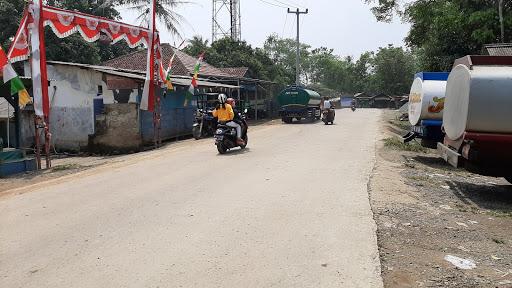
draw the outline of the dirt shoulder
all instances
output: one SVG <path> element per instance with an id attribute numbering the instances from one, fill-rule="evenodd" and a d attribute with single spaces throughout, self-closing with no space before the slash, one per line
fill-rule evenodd
<path id="1" fill-rule="evenodd" d="M 385 287 L 512 287 L 512 186 L 502 179 L 480 176 L 453 168 L 440 159 L 434 150 L 410 149 L 397 144 L 390 131 L 396 131 L 395 113 L 390 111 L 383 114 L 382 140 L 378 144 L 377 161 L 370 184 L 372 207 L 378 227 L 378 239 L 382 270 Z M 458 268 L 447 260 L 472 268 L 467 270 Z M 418 152 L 403 151 L 405 149 L 413 150 Z"/>

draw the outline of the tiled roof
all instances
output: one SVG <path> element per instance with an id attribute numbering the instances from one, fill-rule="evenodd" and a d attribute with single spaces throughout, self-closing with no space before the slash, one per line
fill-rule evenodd
<path id="1" fill-rule="evenodd" d="M 173 74 L 181 76 L 189 76 L 193 74 L 194 67 L 198 59 L 189 55 L 171 46 L 170 44 L 165 43 L 161 45 L 164 67 L 167 67 L 171 57 L 175 52 L 176 54 L 173 64 Z M 147 48 L 139 51 L 122 56 L 102 63 L 103 66 L 107 66 L 122 69 L 145 71 L 146 69 Z M 205 77 L 241 78 L 242 69 L 246 69 L 245 72 L 247 72 L 248 68 L 217 68 L 205 62 L 203 62 L 200 69 L 200 76 Z"/>
<path id="2" fill-rule="evenodd" d="M 512 43 L 499 43 L 497 44 L 489 44 L 484 46 L 484 53 L 491 56 L 512 56 Z"/>
<path id="3" fill-rule="evenodd" d="M 221 71 L 228 74 L 238 78 L 246 78 L 249 68 L 247 67 L 235 67 L 231 68 L 217 68 Z"/>

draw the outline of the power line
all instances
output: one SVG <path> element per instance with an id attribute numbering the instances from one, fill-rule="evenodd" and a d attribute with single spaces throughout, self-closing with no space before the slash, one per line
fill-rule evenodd
<path id="1" fill-rule="evenodd" d="M 279 0 L 272 0 L 274 1 L 289 7 L 290 6 L 294 8 L 306 8 L 302 6 L 297 4 L 296 2 L 290 1 L 286 1 L 286 2 Z"/>
<path id="2" fill-rule="evenodd" d="M 270 5 L 277 7 L 283 8 L 287 8 L 288 7 L 277 4 L 264 0 L 259 0 L 259 1 L 267 4 Z"/>
<path id="3" fill-rule="evenodd" d="M 287 23 L 288 15 L 288 14 L 287 12 L 283 28 L 281 35 L 281 38 L 285 38 L 285 31 Z"/>

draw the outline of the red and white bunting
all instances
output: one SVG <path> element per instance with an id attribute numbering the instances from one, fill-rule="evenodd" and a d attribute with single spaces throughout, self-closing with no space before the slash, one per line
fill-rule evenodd
<path id="1" fill-rule="evenodd" d="M 150 33 L 149 29 L 143 27 L 131 25 L 100 17 L 90 15 L 74 11 L 70 11 L 48 6 L 43 6 L 42 16 L 44 21 L 44 25 L 51 27 L 52 31 L 60 38 L 65 38 L 77 32 L 88 42 L 94 42 L 98 40 L 102 33 L 111 39 L 113 44 L 122 40 L 126 41 L 130 48 L 135 48 L 142 44 L 148 46 Z M 28 35 L 28 26 L 34 21 L 31 13 L 25 13 L 12 46 L 10 48 L 8 55 L 11 62 L 16 62 L 28 59 L 29 53 L 27 37 Z"/>
<path id="2" fill-rule="evenodd" d="M 44 58 L 39 61 L 39 56 L 44 46 L 44 33 L 38 33 L 43 31 L 43 26 L 49 26 L 59 38 L 65 38 L 77 32 L 88 42 L 97 41 L 103 34 L 112 40 L 113 44 L 125 39 L 129 47 L 134 48 L 142 44 L 148 46 L 148 62 L 146 80 L 140 108 L 144 110 L 154 111 L 154 87 L 150 84 L 155 84 L 154 74 L 155 54 L 157 61 L 161 62 L 160 41 L 155 25 L 155 0 L 152 1 L 152 22 L 149 29 L 83 13 L 42 5 L 42 0 L 34 0 L 29 5 L 29 9 L 25 12 L 8 53 L 8 57 L 11 62 L 27 60 L 31 53 L 30 45 L 36 59 L 32 59 L 33 78 L 37 78 L 38 82 L 45 83 L 46 65 Z M 49 102 L 47 92 L 43 90 L 42 84 L 34 84 L 34 104 L 37 115 L 49 116 Z"/>

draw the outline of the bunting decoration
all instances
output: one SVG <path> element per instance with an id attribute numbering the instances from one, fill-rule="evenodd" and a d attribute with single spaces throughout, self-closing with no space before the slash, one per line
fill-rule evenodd
<path id="1" fill-rule="evenodd" d="M 18 76 L 9 62 L 6 54 L 0 46 L 0 76 L 2 79 L 4 84 L 10 82 L 10 89 L 11 95 L 18 94 L 19 102 L 19 106 L 21 110 L 29 103 L 31 103 L 31 99 L 21 80 Z"/>
<path id="2" fill-rule="evenodd" d="M 112 41 L 112 45 L 124 39 L 130 48 L 135 48 L 143 44 L 147 46 L 149 42 L 150 30 L 142 27 L 130 25 L 104 18 L 90 15 L 74 11 L 70 11 L 53 7 L 43 5 L 40 13 L 43 21 L 43 25 L 51 27 L 52 31 L 60 38 L 65 38 L 77 32 L 81 35 L 83 39 L 89 42 L 96 42 L 100 37 L 101 33 L 106 34 Z M 34 23 L 34 8 L 36 7 L 37 1 L 29 6 L 29 13 L 25 12 L 12 45 L 9 51 L 8 56 L 12 63 L 20 61 L 27 60 L 29 55 L 28 42 L 28 28 L 29 24 Z"/>
<path id="3" fill-rule="evenodd" d="M 184 106 L 188 106 L 189 101 L 191 100 L 195 93 L 195 90 L 198 86 L 198 78 L 202 61 L 203 61 L 205 52 L 202 52 L 199 56 L 197 61 L 194 67 L 193 75 L 191 85 L 190 84 L 188 91 L 187 89 L 186 96 Z"/>
<path id="4" fill-rule="evenodd" d="M 49 27 L 60 38 L 64 38 L 78 32 L 86 41 L 91 42 L 97 41 L 102 34 L 111 39 L 113 44 L 125 39 L 129 47 L 134 48 L 140 45 L 146 45 L 148 49 L 148 66 L 144 91 L 148 91 L 143 96 L 141 102 L 141 109 L 153 111 L 154 103 L 154 88 L 149 88 L 149 83 L 153 83 L 155 76 L 149 72 L 154 73 L 154 66 L 149 65 L 154 62 L 154 48 L 159 46 L 159 36 L 155 26 L 154 15 L 155 0 L 152 1 L 152 22 L 149 29 L 75 11 L 71 11 L 43 5 L 41 0 L 31 1 L 23 15 L 20 25 L 9 50 L 7 56 L 11 63 L 26 60 L 32 55 L 32 75 L 34 83 L 34 107 L 37 115 L 49 117 L 49 110 L 48 89 L 43 89 L 46 77 L 46 67 L 44 43 L 44 33 L 38 33 L 44 31 L 44 27 Z"/>
<path id="5" fill-rule="evenodd" d="M 203 61 L 205 52 L 202 52 L 199 56 L 194 68 L 193 76 L 192 81 L 192 86 L 195 88 L 199 87 L 198 86 L 197 82 L 200 69 L 202 61 Z"/>

